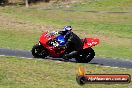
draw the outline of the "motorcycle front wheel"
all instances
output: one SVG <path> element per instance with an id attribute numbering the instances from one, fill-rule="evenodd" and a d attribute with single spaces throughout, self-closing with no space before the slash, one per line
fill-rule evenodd
<path id="1" fill-rule="evenodd" d="M 36 58 L 44 58 L 48 56 L 48 50 L 43 47 L 42 45 L 37 44 L 35 45 L 34 45 L 31 51 L 33 56 Z"/>

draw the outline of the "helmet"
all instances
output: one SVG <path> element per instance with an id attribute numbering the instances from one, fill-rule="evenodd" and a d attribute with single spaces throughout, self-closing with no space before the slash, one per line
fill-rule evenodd
<path id="1" fill-rule="evenodd" d="M 63 31 L 68 31 L 72 30 L 72 27 L 70 26 L 65 26 L 63 29 Z"/>

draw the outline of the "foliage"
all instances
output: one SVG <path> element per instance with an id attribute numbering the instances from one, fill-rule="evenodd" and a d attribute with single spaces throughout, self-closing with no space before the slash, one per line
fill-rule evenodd
<path id="1" fill-rule="evenodd" d="M 34 3 L 42 1 L 45 2 L 49 2 L 51 0 L 28 0 L 30 4 L 31 3 Z"/>
<path id="2" fill-rule="evenodd" d="M 0 5 L 7 4 L 8 2 L 8 0 L 0 0 Z"/>

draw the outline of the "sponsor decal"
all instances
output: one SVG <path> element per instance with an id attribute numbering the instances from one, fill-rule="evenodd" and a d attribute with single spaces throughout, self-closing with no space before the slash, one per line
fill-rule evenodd
<path id="1" fill-rule="evenodd" d="M 98 83 L 101 84 L 117 84 L 130 83 L 131 81 L 131 76 L 128 74 L 86 74 L 86 73 L 85 69 L 81 66 L 79 66 L 76 76 L 76 80 L 79 85 L 90 84 Z"/>

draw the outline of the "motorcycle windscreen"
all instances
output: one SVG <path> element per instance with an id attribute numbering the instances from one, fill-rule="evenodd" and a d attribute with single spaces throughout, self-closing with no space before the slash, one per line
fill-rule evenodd
<path id="1" fill-rule="evenodd" d="M 59 44 L 60 45 L 64 45 L 66 42 L 64 36 L 60 35 L 58 36 L 57 36 L 56 40 Z"/>

